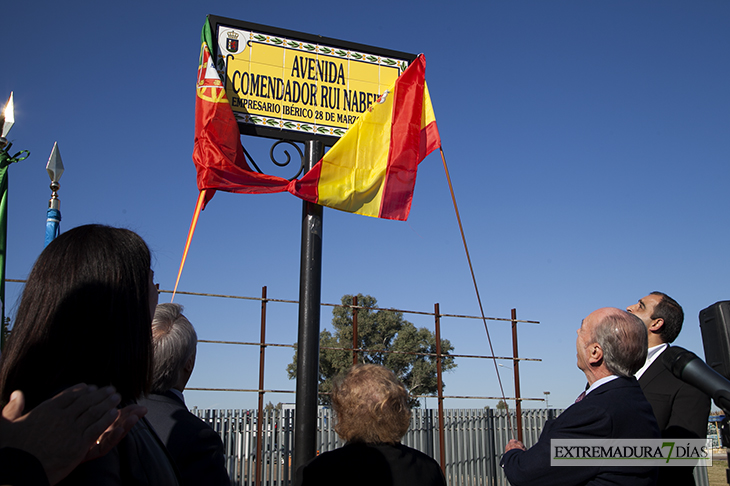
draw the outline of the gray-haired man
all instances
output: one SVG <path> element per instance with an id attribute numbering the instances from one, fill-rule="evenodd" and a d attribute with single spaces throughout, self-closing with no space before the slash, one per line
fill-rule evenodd
<path id="1" fill-rule="evenodd" d="M 223 445 L 219 435 L 208 425 L 188 411 L 182 393 L 193 371 L 196 354 L 197 336 L 193 327 L 182 313 L 183 307 L 177 304 L 161 304 L 157 306 L 152 324 L 152 333 L 154 345 L 154 374 L 152 392 L 146 399 L 139 401 L 148 409 L 147 418 L 169 451 L 180 473 L 182 486 L 203 485 L 230 485 L 230 479 L 226 470 Z"/>

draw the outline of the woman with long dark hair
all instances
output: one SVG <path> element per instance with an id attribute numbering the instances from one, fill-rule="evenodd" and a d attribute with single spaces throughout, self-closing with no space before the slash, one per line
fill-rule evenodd
<path id="1" fill-rule="evenodd" d="M 99 225 L 85 225 L 63 233 L 42 252 L 32 269 L 23 292 L 14 325 L 0 362 L 0 400 L 4 407 L 14 390 L 22 390 L 25 395 L 27 411 L 72 385 L 82 382 L 99 386 L 113 385 L 122 398 L 122 405 L 132 403 L 149 391 L 152 369 L 151 321 L 157 301 L 157 291 L 153 283 L 150 251 L 141 237 L 129 230 Z M 145 420 L 140 420 L 121 443 L 107 455 L 79 466 L 61 484 L 136 484 L 177 485 L 176 475 L 164 449 Z"/>

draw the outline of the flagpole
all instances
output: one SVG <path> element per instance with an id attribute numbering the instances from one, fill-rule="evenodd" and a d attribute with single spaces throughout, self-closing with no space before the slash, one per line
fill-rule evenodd
<path id="1" fill-rule="evenodd" d="M 47 212 L 47 217 L 45 239 L 44 248 L 60 234 L 60 223 L 61 219 L 60 204 L 60 200 L 57 192 L 60 188 L 59 180 L 64 171 L 64 169 L 57 142 L 55 142 L 46 167 L 47 172 L 51 180 L 50 188 L 52 193 Z"/>
<path id="2" fill-rule="evenodd" d="M 300 472 L 300 467 L 316 456 L 317 415 L 318 397 L 320 313 L 321 303 L 322 234 L 323 206 L 305 201 L 303 203 L 300 272 L 299 317 L 298 341 L 294 449 L 294 470 Z M 310 170 L 323 156 L 324 150 L 322 141 L 308 140 L 305 144 L 305 158 L 306 170 Z"/>

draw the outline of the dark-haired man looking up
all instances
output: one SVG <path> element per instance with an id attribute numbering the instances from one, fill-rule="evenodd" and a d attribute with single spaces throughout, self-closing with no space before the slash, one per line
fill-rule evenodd
<path id="1" fill-rule="evenodd" d="M 635 375 L 647 399 L 651 405 L 663 438 L 705 438 L 707 433 L 707 422 L 710 409 L 710 398 L 698 389 L 676 378 L 663 364 L 660 356 L 677 337 L 681 330 L 684 318 L 682 307 L 673 299 L 664 293 L 655 291 L 644 297 L 635 304 L 627 307 L 627 311 L 639 317 L 645 324 L 648 334 L 648 351 L 646 363 Z M 659 469 L 658 485 L 694 485 L 693 467 L 668 467 Z"/>

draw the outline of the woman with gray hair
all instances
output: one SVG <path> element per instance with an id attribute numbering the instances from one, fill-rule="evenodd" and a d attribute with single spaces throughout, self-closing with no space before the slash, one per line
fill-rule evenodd
<path id="1" fill-rule="evenodd" d="M 409 427 L 411 413 L 408 404 L 408 392 L 391 371 L 379 365 L 366 364 L 353 366 L 346 375 L 335 381 L 332 393 L 332 405 L 336 415 L 335 431 L 346 443 L 343 447 L 321 454 L 304 466 L 301 472 L 300 485 L 352 485 L 445 486 L 446 482 L 438 463 L 428 455 L 399 443 Z"/>

